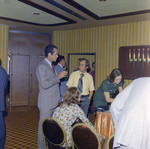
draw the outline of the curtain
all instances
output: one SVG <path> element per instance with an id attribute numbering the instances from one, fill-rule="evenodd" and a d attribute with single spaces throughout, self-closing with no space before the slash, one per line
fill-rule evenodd
<path id="1" fill-rule="evenodd" d="M 8 41 L 9 27 L 7 26 L 0 25 L 0 63 L 3 68 L 7 71 L 8 65 Z"/>

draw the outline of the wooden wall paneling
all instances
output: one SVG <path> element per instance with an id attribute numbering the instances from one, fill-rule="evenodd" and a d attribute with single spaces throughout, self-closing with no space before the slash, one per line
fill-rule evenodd
<path id="1" fill-rule="evenodd" d="M 37 56 L 31 55 L 30 58 L 30 86 L 29 93 L 30 91 L 29 96 L 29 106 L 37 106 L 37 102 L 39 90 L 38 82 L 36 74 L 36 69 L 38 65 L 45 57 L 46 56 Z"/>
<path id="2" fill-rule="evenodd" d="M 128 46 L 120 47 L 119 50 L 119 67 L 123 73 L 125 79 L 135 79 L 141 77 L 149 77 L 150 75 L 150 46 L 146 45 L 142 45 L 144 46 Z"/>
<path id="3" fill-rule="evenodd" d="M 38 86 L 36 78 L 36 68 L 37 66 L 44 57 L 41 57 L 45 55 L 44 51 L 46 46 L 49 44 L 50 44 L 50 35 L 38 34 L 22 33 L 14 32 L 10 32 L 9 35 L 9 46 L 8 51 L 9 49 L 9 55 L 10 53 L 13 58 L 15 54 L 15 62 L 12 63 L 11 66 L 12 64 L 11 72 L 13 75 L 11 75 L 11 79 L 10 83 L 11 89 L 12 106 L 19 106 L 23 105 L 36 106 L 37 104 L 37 98 L 39 90 L 38 91 Z M 24 85 L 21 89 L 21 85 L 16 87 L 15 86 L 20 84 L 18 84 L 16 83 L 18 79 L 20 82 L 23 78 L 21 77 L 23 76 L 26 78 L 24 75 L 19 75 L 15 73 L 18 72 L 20 73 L 23 71 L 22 69 L 27 67 L 27 63 L 29 69 L 28 82 L 26 79 L 26 83 L 28 83 L 28 94 L 26 94 L 27 87 L 25 86 Z M 19 58 L 23 56 L 29 57 L 28 58 L 23 64 L 22 62 L 25 58 L 22 60 Z M 22 98 L 23 96 L 23 92 L 21 91 L 25 91 L 25 95 L 27 95 Z M 16 98 L 16 93 L 18 93 L 18 95 Z M 21 99 L 24 99 L 24 101 L 20 101 Z M 24 63 L 24 67 L 23 65 Z M 23 88 L 24 86 L 24 90 Z M 28 95 L 28 99 L 27 97 Z"/>
<path id="4" fill-rule="evenodd" d="M 46 46 L 49 44 L 50 40 L 50 35 L 45 35 L 31 34 L 29 38 L 30 40 L 30 55 L 34 55 L 41 56 L 39 55 L 44 56 L 45 55 L 44 51 Z"/>
<path id="5" fill-rule="evenodd" d="M 21 33 L 11 33 L 10 31 L 9 36 L 9 53 L 12 54 L 28 55 L 30 54 L 30 43 L 31 45 L 30 41 L 29 34 Z"/>
<path id="6" fill-rule="evenodd" d="M 29 56 L 17 55 L 11 55 L 10 60 L 11 58 L 11 75 L 10 79 L 11 87 L 11 100 L 12 106 L 26 106 L 28 105 L 29 93 L 29 73 L 30 75 L 29 68 Z"/>

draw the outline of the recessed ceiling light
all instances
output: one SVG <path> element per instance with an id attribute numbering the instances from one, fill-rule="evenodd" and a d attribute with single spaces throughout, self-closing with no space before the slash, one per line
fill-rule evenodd
<path id="1" fill-rule="evenodd" d="M 32 13 L 35 15 L 40 15 L 40 13 Z"/>

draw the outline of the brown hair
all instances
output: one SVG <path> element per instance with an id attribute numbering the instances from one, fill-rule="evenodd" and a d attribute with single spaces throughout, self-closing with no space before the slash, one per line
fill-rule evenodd
<path id="1" fill-rule="evenodd" d="M 72 103 L 75 104 L 79 104 L 78 97 L 79 99 L 80 93 L 76 87 L 70 87 L 70 88 L 66 90 L 63 97 L 63 101 L 62 101 L 58 103 L 58 107 L 63 106 L 61 105 L 66 104 L 71 105 Z"/>
<path id="2" fill-rule="evenodd" d="M 111 73 L 108 77 L 108 79 L 112 84 L 114 82 L 115 78 L 121 75 L 122 76 L 122 80 L 123 80 L 123 76 L 121 70 L 117 68 L 116 68 L 114 69 L 113 69 Z"/>

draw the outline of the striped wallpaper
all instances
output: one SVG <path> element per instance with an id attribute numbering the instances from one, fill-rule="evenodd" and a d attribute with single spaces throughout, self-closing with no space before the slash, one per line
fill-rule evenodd
<path id="1" fill-rule="evenodd" d="M 7 72 L 8 65 L 7 67 L 8 61 L 8 37 L 9 27 L 7 26 L 0 25 L 0 55 L 1 65 Z"/>
<path id="2" fill-rule="evenodd" d="M 59 52 L 61 54 L 65 56 L 67 62 L 68 54 L 69 53 L 77 53 L 96 52 L 96 89 L 97 89 L 105 78 L 109 75 L 112 70 L 113 69 L 118 67 L 118 63 L 119 47 L 122 46 L 144 45 L 149 45 L 150 43 L 150 21 L 142 21 L 144 22 L 139 22 L 122 24 L 107 26 L 98 27 L 82 29 L 63 31 L 54 31 L 52 34 L 52 43 L 57 46 L 58 46 Z M 132 80 L 125 80 L 124 87 L 131 83 Z M 71 62 L 76 64 L 77 60 L 74 60 Z"/>

